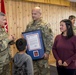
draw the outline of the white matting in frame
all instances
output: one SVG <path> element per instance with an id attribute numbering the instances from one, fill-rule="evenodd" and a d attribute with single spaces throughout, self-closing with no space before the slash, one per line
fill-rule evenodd
<path id="1" fill-rule="evenodd" d="M 39 38 L 39 34 L 37 33 L 33 34 L 26 35 L 26 39 L 28 44 L 28 47 L 30 51 L 32 50 L 41 49 L 40 39 Z"/>

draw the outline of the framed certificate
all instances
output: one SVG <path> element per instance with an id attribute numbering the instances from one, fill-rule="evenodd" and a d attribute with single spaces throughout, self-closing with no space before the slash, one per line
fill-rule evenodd
<path id="1" fill-rule="evenodd" d="M 42 34 L 41 30 L 33 30 L 35 31 L 23 32 L 22 34 L 24 37 L 26 39 L 28 48 L 27 49 L 27 54 L 28 54 L 33 58 L 31 59 L 35 60 L 43 58 L 44 54 L 44 45 L 43 41 Z"/>

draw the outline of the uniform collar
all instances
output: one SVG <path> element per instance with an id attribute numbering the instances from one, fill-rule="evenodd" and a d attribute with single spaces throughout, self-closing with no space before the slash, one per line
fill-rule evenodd
<path id="1" fill-rule="evenodd" d="M 32 25 L 36 25 L 40 23 L 41 23 L 42 19 L 41 18 L 35 21 L 33 19 L 33 21 Z"/>

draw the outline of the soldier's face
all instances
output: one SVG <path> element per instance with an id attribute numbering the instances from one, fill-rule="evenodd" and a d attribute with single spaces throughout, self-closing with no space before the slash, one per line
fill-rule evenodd
<path id="1" fill-rule="evenodd" d="M 67 30 L 67 28 L 64 22 L 61 22 L 60 25 L 60 31 L 62 32 L 66 32 Z"/>
<path id="2" fill-rule="evenodd" d="M 73 26 L 75 23 L 76 18 L 75 18 L 71 20 Z"/>
<path id="3" fill-rule="evenodd" d="M 4 16 L 0 16 L 0 26 L 1 26 L 5 25 L 6 21 L 6 17 Z"/>
<path id="4" fill-rule="evenodd" d="M 33 20 L 37 20 L 40 19 L 41 15 L 39 12 L 40 11 L 34 10 L 32 10 L 32 16 Z"/>

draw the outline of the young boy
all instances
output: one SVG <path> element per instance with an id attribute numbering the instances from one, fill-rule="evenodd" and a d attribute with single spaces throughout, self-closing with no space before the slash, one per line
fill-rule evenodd
<path id="1" fill-rule="evenodd" d="M 26 40 L 22 38 L 18 39 L 16 42 L 16 46 L 19 52 L 15 54 L 14 58 L 13 69 L 13 75 L 34 75 L 33 72 L 34 74 L 33 70 L 33 66 L 32 59 L 29 55 L 25 53 L 26 49 L 26 44 L 27 46 Z"/>

